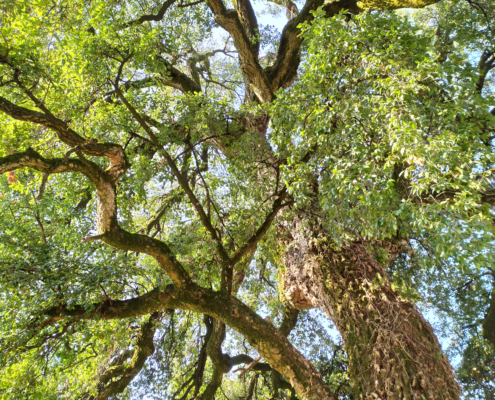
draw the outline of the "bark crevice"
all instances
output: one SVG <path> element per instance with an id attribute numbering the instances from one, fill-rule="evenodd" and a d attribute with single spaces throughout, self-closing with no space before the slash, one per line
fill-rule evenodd
<path id="1" fill-rule="evenodd" d="M 286 245 L 285 261 L 282 290 L 287 299 L 298 308 L 319 307 L 332 319 L 341 334 L 348 354 L 351 383 L 356 397 L 366 399 L 386 398 L 409 399 L 459 399 L 459 388 L 448 360 L 443 353 L 431 326 L 410 302 L 393 289 L 384 267 L 369 252 L 374 247 L 364 241 L 357 241 L 337 249 L 330 244 L 323 228 L 314 221 L 310 224 L 295 221 L 290 228 L 291 236 Z"/>

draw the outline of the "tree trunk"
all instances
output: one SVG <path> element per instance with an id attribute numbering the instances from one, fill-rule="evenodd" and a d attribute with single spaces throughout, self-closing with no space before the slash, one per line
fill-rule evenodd
<path id="1" fill-rule="evenodd" d="M 363 241 L 344 246 L 337 251 L 327 240 L 324 230 L 314 222 L 312 226 L 296 221 L 287 227 L 286 238 L 285 265 L 281 282 L 281 294 L 298 309 L 319 307 L 332 319 L 342 336 L 349 359 L 349 373 L 355 397 L 359 399 L 459 399 L 459 388 L 448 360 L 443 353 L 431 326 L 414 307 L 410 302 L 393 289 L 384 267 L 370 253 L 376 253 L 369 244 Z M 383 246 L 388 254 L 397 253 L 397 249 Z"/>

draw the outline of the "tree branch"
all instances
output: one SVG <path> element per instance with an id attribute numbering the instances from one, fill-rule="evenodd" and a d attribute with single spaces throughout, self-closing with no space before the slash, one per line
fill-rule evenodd
<path id="1" fill-rule="evenodd" d="M 48 321 L 52 323 L 64 317 L 71 317 L 77 319 L 85 319 L 98 317 L 103 319 L 126 318 L 147 314 L 167 308 L 189 310 L 209 315 L 234 329 L 245 336 L 253 347 L 270 363 L 271 367 L 265 367 L 275 369 L 288 378 L 292 386 L 300 396 L 307 398 L 307 389 L 311 384 L 314 395 L 311 399 L 333 399 L 314 366 L 300 353 L 296 350 L 282 333 L 270 323 L 264 320 L 249 307 L 234 297 L 224 292 L 216 292 L 210 289 L 206 289 L 191 283 L 186 290 L 177 290 L 174 286 L 170 285 L 163 291 L 156 289 L 147 294 L 134 299 L 118 301 L 106 301 L 94 305 L 90 312 L 79 305 L 69 310 L 66 306 L 53 307 L 44 313 L 50 317 Z M 230 358 L 231 362 L 246 362 L 248 356 Z M 255 369 L 265 368 L 260 362 Z"/>
<path id="2" fill-rule="evenodd" d="M 120 145 L 109 143 L 100 144 L 82 137 L 69 127 L 66 122 L 56 117 L 15 105 L 7 99 L 0 97 L 0 110 L 13 118 L 22 121 L 42 125 L 54 131 L 62 142 L 73 148 L 78 146 L 81 152 L 88 155 L 95 156 L 102 156 L 107 157 L 110 161 L 110 165 L 107 172 L 114 182 L 119 179 L 125 172 L 129 166 L 125 153 Z"/>
<path id="3" fill-rule="evenodd" d="M 246 254 L 250 253 L 254 253 L 259 242 L 264 236 L 270 227 L 278 212 L 288 204 L 283 204 L 283 200 L 285 199 L 288 194 L 287 189 L 284 187 L 278 194 L 275 198 L 276 199 L 273 204 L 272 210 L 266 217 L 264 221 L 258 229 L 234 255 L 231 259 L 232 266 L 234 265 L 242 259 Z"/>
<path id="4" fill-rule="evenodd" d="M 495 284 L 492 293 L 491 298 L 491 302 L 484 319 L 482 325 L 484 338 L 491 342 L 494 347 L 495 345 Z"/>
<path id="5" fill-rule="evenodd" d="M 94 303 L 89 309 L 79 305 L 69 308 L 65 305 L 56 306 L 46 309 L 43 314 L 49 317 L 49 325 L 63 318 L 69 318 L 73 320 L 77 320 L 100 319 L 105 320 L 130 318 L 142 316 L 166 309 L 178 308 L 179 304 L 175 301 L 174 296 L 176 293 L 173 285 L 169 285 L 163 290 L 156 288 L 141 296 L 125 300 L 115 300 L 107 299 L 99 303 Z"/>
<path id="6" fill-rule="evenodd" d="M 123 392 L 130 383 L 141 370 L 144 366 L 147 359 L 154 353 L 155 349 L 153 341 L 158 322 L 162 316 L 162 312 L 154 312 L 145 323 L 142 323 L 138 337 L 136 339 L 131 359 L 128 364 L 124 364 L 125 359 L 131 357 L 131 354 L 125 354 L 129 357 L 120 357 L 115 364 L 111 366 L 99 377 L 98 388 L 98 395 L 92 396 L 87 400 L 102 400 Z M 118 380 L 110 381 L 113 379 L 118 377 Z"/>
<path id="7" fill-rule="evenodd" d="M 177 0 L 166 0 L 162 5 L 158 11 L 157 14 L 147 14 L 142 16 L 135 20 L 130 21 L 126 23 L 125 23 L 123 27 L 126 28 L 132 26 L 141 24 L 145 22 L 157 21 L 161 21 L 169 7 L 173 5 L 176 1 Z"/>
<path id="8" fill-rule="evenodd" d="M 152 142 L 162 155 L 169 166 L 181 187 L 189 198 L 199 217 L 202 223 L 208 231 L 217 244 L 218 250 L 224 264 L 230 264 L 230 259 L 227 252 L 222 244 L 221 239 L 218 235 L 209 218 L 196 196 L 190 187 L 186 176 L 182 175 L 174 160 L 162 146 L 150 128 L 134 107 L 130 104 L 120 90 L 116 85 L 116 92 L 119 97 L 126 106 L 136 120 L 149 136 Z"/>
<path id="9" fill-rule="evenodd" d="M 174 88 L 180 90 L 185 93 L 197 93 L 201 92 L 201 87 L 190 77 L 176 68 L 169 62 L 162 57 L 158 57 L 157 60 L 165 66 L 166 71 L 165 76 L 162 76 L 163 82 L 166 85 Z"/>
<path id="10" fill-rule="evenodd" d="M 259 33 L 258 21 L 250 0 L 233 0 L 234 7 L 238 14 L 241 22 L 244 27 L 247 36 L 251 42 L 251 45 L 253 49 L 255 56 L 258 57 L 259 53 L 259 46 L 260 46 L 258 37 Z"/>
<path id="11" fill-rule="evenodd" d="M 483 89 L 486 77 L 491 70 L 495 68 L 495 51 L 491 51 L 485 50 L 482 54 L 479 61 L 478 65 L 479 71 L 478 79 L 476 85 L 476 89 L 479 94 L 481 94 Z"/>
<path id="12" fill-rule="evenodd" d="M 208 341 L 206 347 L 206 352 L 212 363 L 213 367 L 213 371 L 212 376 L 206 388 L 197 399 L 199 400 L 214 400 L 216 392 L 220 386 L 222 382 L 224 374 L 229 371 L 225 356 L 222 352 L 222 344 L 225 339 L 225 324 L 218 320 L 205 315 L 205 324 L 207 325 L 209 334 Z"/>
<path id="13" fill-rule="evenodd" d="M 0 157 L 0 174 L 26 167 L 32 168 L 45 174 L 53 174 L 67 172 L 79 172 L 84 174 L 90 178 L 90 180 L 98 180 L 99 167 L 95 164 L 89 161 L 89 166 L 82 162 L 81 160 L 72 158 L 67 160 L 59 158 L 55 159 L 46 159 L 30 147 L 25 151 L 12 154 L 4 157 Z"/>
<path id="14" fill-rule="evenodd" d="M 269 1 L 285 8 L 286 8 L 286 16 L 289 21 L 294 18 L 299 14 L 299 11 L 297 7 L 292 1 L 288 0 L 267 0 Z"/>
<path id="15" fill-rule="evenodd" d="M 324 2 L 324 0 L 307 0 L 304 6 L 301 10 L 298 15 L 289 21 L 284 28 L 281 37 L 277 57 L 274 63 L 265 69 L 265 71 L 273 91 L 290 86 L 296 77 L 300 61 L 299 51 L 303 40 L 300 35 L 301 29 L 297 27 L 302 23 L 311 21 L 315 18 L 311 12 L 322 6 L 326 13 L 326 17 L 330 18 L 336 15 L 341 11 L 346 10 L 353 14 L 358 14 L 368 9 L 385 10 L 389 10 L 403 8 L 422 8 L 440 1 L 441 0 L 371 0 L 367 1 L 347 0 L 340 0 Z"/>
<path id="16" fill-rule="evenodd" d="M 233 39 L 234 43 L 239 55 L 241 69 L 243 73 L 247 78 L 253 90 L 260 101 L 265 102 L 271 102 L 275 97 L 268 80 L 260 64 L 254 48 L 239 18 L 238 12 L 234 10 L 227 10 L 222 0 L 208 0 L 207 2 L 215 17 L 215 21 L 230 34 Z"/>

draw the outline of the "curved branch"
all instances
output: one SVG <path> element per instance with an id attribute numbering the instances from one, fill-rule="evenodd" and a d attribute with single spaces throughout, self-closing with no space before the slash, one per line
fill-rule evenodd
<path id="1" fill-rule="evenodd" d="M 29 167 L 46 174 L 53 174 L 67 172 L 81 172 L 93 181 L 97 181 L 100 170 L 99 166 L 91 162 L 85 163 L 78 159 L 70 158 L 66 160 L 61 158 L 53 159 L 47 159 L 31 148 L 29 148 L 25 151 L 12 154 L 4 157 L 0 157 L 0 174 L 25 167 Z"/>
<path id="2" fill-rule="evenodd" d="M 62 142 L 71 147 L 76 148 L 83 153 L 92 156 L 102 156 L 107 157 L 110 161 L 110 165 L 107 172 L 113 181 L 118 180 L 125 172 L 129 166 L 126 156 L 122 147 L 119 145 L 111 143 L 97 143 L 81 136 L 71 129 L 66 122 L 54 116 L 43 113 L 18 106 L 3 97 L 0 97 L 0 110 L 6 114 L 17 120 L 42 125 L 54 131 Z"/>
<path id="3" fill-rule="evenodd" d="M 304 6 L 295 18 L 291 19 L 285 26 L 282 32 L 276 60 L 273 64 L 265 69 L 266 74 L 273 90 L 275 91 L 281 88 L 289 86 L 293 82 L 297 75 L 297 71 L 300 63 L 300 48 L 303 41 L 301 34 L 300 24 L 311 21 L 315 18 L 311 12 L 323 5 L 324 0 L 307 0 Z M 351 1 L 342 0 L 330 3 L 331 7 L 327 12 L 327 16 L 331 17 L 337 14 L 344 9 L 354 11 L 355 7 L 350 6 Z"/>
<path id="4" fill-rule="evenodd" d="M 93 311 L 88 312 L 82 307 L 76 307 L 70 310 L 63 306 L 50 309 L 44 313 L 51 317 L 49 321 L 55 321 L 65 316 L 80 318 L 93 318 L 97 315 L 107 319 L 114 318 L 126 318 L 132 316 L 140 315 L 166 308 L 173 308 L 198 312 L 212 317 L 231 327 L 246 337 L 251 345 L 258 350 L 259 354 L 269 362 L 271 367 L 275 369 L 287 378 L 300 397 L 306 399 L 334 399 L 333 395 L 329 391 L 315 367 L 299 352 L 277 328 L 257 314 L 253 310 L 236 298 L 224 292 L 217 292 L 190 283 L 186 290 L 177 290 L 171 284 L 165 291 L 155 290 L 146 295 L 131 300 L 104 302 L 94 306 Z M 258 364 L 256 368 L 264 368 L 263 364 Z"/>
<path id="5" fill-rule="evenodd" d="M 98 194 L 98 228 L 104 242 L 116 248 L 144 253 L 154 257 L 162 268 L 174 281 L 175 286 L 169 286 L 166 291 L 154 291 L 140 298 L 120 301 L 106 301 L 95 306 L 93 310 L 88 312 L 82 307 L 75 307 L 71 309 L 61 306 L 47 310 L 46 315 L 50 317 L 44 324 L 52 323 L 63 317 L 72 317 L 76 319 L 83 319 L 98 316 L 105 318 L 125 318 L 166 308 L 176 308 L 194 311 L 211 316 L 243 334 L 249 341 L 272 366 L 288 378 L 298 394 L 306 399 L 328 399 L 332 397 L 318 372 L 304 356 L 297 351 L 280 331 L 262 318 L 242 302 L 224 291 L 218 292 L 200 287 L 193 282 L 181 264 L 176 260 L 168 246 L 162 242 L 144 235 L 132 234 L 120 228 L 118 223 L 115 184 L 107 181 L 100 171 L 91 171 L 93 163 L 87 160 L 60 159 L 48 161 L 32 150 L 23 153 L 2 158 L 0 164 L 5 171 L 24 166 L 30 166 L 44 172 L 49 170 L 53 172 L 75 170 L 92 177 Z M 311 393 L 307 393 L 308 387 L 312 387 Z"/>
<path id="6" fill-rule="evenodd" d="M 137 19 L 129 21 L 122 26 L 125 28 L 136 25 L 139 25 L 145 22 L 149 22 L 153 21 L 157 22 L 162 20 L 166 12 L 177 0 L 167 0 L 160 8 L 156 14 L 149 14 L 143 15 Z M 194 2 L 187 4 L 180 3 L 177 7 L 182 8 L 190 7 L 199 4 L 205 0 L 199 0 Z"/>
<path id="7" fill-rule="evenodd" d="M 271 102 L 275 97 L 266 75 L 259 62 L 258 58 L 249 38 L 239 18 L 238 12 L 234 10 L 227 10 L 222 0 L 208 0 L 207 2 L 215 17 L 215 21 L 230 34 L 233 39 L 234 43 L 239 55 L 241 69 L 243 73 L 248 79 L 251 86 L 256 95 L 261 102 Z"/>
<path id="8" fill-rule="evenodd" d="M 300 24 L 311 21 L 315 18 L 312 12 L 322 5 L 328 19 L 345 10 L 353 14 L 358 14 L 368 9 L 385 10 L 390 10 L 404 8 L 422 8 L 440 1 L 441 0 L 366 0 L 362 1 L 352 0 L 339 0 L 326 2 L 323 0 L 307 0 L 299 14 L 289 21 L 284 28 L 281 37 L 276 60 L 273 64 L 265 69 L 266 74 L 270 83 L 271 87 L 274 92 L 280 89 L 291 85 L 297 75 L 297 70 L 300 63 L 300 49 L 303 39 L 300 35 L 301 33 Z"/>
<path id="9" fill-rule="evenodd" d="M 157 287 L 144 295 L 126 300 L 115 300 L 107 299 L 99 303 L 93 304 L 89 309 L 79 305 L 73 306 L 69 308 L 65 305 L 56 306 L 45 310 L 44 315 L 49 317 L 49 325 L 63 318 L 68 318 L 75 320 L 99 319 L 103 320 L 131 318 L 146 315 L 169 308 L 173 309 L 178 308 L 179 304 L 174 301 L 175 288 L 170 284 L 164 291 Z M 44 325 L 48 324 L 44 321 Z"/>
<path id="10" fill-rule="evenodd" d="M 146 22 L 156 21 L 161 21 L 169 7 L 173 5 L 176 1 L 177 0 L 167 0 L 166 2 L 162 4 L 162 5 L 158 11 L 157 14 L 147 14 L 140 17 L 138 19 L 127 22 L 123 27 L 126 28 L 134 25 L 138 25 L 143 23 Z"/>
<path id="11" fill-rule="evenodd" d="M 113 365 L 105 371 L 99 379 L 98 388 L 98 395 L 92 396 L 87 400 L 102 400 L 123 392 L 130 383 L 142 369 L 147 359 L 154 353 L 155 349 L 153 341 L 158 322 L 163 314 L 159 312 L 154 312 L 145 323 L 141 325 L 140 331 L 135 343 L 133 353 L 120 358 L 117 363 Z M 124 364 L 125 359 L 132 357 L 128 364 Z M 113 379 L 119 377 L 116 381 L 109 382 Z"/>
<path id="12" fill-rule="evenodd" d="M 191 279 L 183 267 L 175 258 L 170 249 L 165 243 L 147 236 L 138 234 L 132 234 L 120 228 L 117 219 L 117 209 L 115 187 L 112 182 L 106 181 L 105 176 L 97 165 L 87 160 L 82 161 L 78 159 L 46 159 L 31 148 L 23 152 L 0 158 L 0 174 L 24 167 L 29 167 L 45 173 L 80 172 L 87 176 L 95 186 L 98 194 L 98 228 L 100 233 L 97 238 L 119 249 L 139 252 L 151 255 L 171 278 L 178 287 L 184 287 L 190 283 Z"/>

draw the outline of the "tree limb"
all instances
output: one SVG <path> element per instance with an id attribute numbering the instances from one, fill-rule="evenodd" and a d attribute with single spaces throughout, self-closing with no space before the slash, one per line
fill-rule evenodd
<path id="1" fill-rule="evenodd" d="M 42 125 L 54 131 L 62 142 L 73 148 L 79 146 L 80 151 L 87 155 L 107 157 L 110 161 L 110 165 L 107 173 L 115 181 L 119 179 L 125 172 L 129 166 L 125 153 L 120 145 L 109 143 L 104 143 L 100 144 L 82 137 L 69 127 L 66 122 L 52 115 L 50 115 L 18 106 L 3 97 L 0 97 L 0 110 L 13 118 L 22 121 Z"/>
<path id="2" fill-rule="evenodd" d="M 162 312 L 154 312 L 145 323 L 141 325 L 139 334 L 136 340 L 132 354 L 126 354 L 127 358 L 131 358 L 130 363 L 124 364 L 125 357 L 120 357 L 116 363 L 103 372 L 99 379 L 97 386 L 98 390 L 98 394 L 84 399 L 93 400 L 102 400 L 123 392 L 130 383 L 142 369 L 147 359 L 154 353 L 155 349 L 153 341 L 158 322 L 162 316 Z M 118 380 L 111 380 L 118 377 Z"/>
<path id="3" fill-rule="evenodd" d="M 46 159 L 30 147 L 25 151 L 12 154 L 4 157 L 0 157 L 0 174 L 25 167 L 30 167 L 45 174 L 53 174 L 67 172 L 79 172 L 85 174 L 91 179 L 97 179 L 99 167 L 95 164 L 90 162 L 90 168 L 84 163 L 78 159 L 71 158 L 67 160 L 59 158 L 53 159 Z"/>
<path id="4" fill-rule="evenodd" d="M 288 378 L 292 386 L 300 396 L 307 396 L 307 388 L 309 384 L 313 386 L 314 399 L 333 399 L 314 366 L 308 361 L 294 348 L 283 334 L 270 323 L 266 321 L 238 299 L 223 292 L 216 292 L 210 289 L 206 289 L 191 283 L 187 290 L 178 290 L 170 284 L 165 291 L 157 289 L 147 294 L 134 299 L 119 301 L 105 301 L 99 304 L 95 304 L 91 311 L 87 312 L 83 307 L 79 306 L 69 309 L 63 306 L 55 307 L 45 312 L 51 323 L 65 317 L 84 319 L 99 317 L 104 319 L 125 318 L 147 314 L 167 308 L 171 308 L 195 311 L 212 317 L 231 327 L 245 336 L 253 347 L 272 365 L 267 367 L 275 369 Z M 252 361 L 249 356 L 238 356 L 230 358 L 230 363 Z M 255 369 L 265 368 L 260 362 Z"/>
<path id="5" fill-rule="evenodd" d="M 231 259 L 232 266 L 240 261 L 246 254 L 250 253 L 254 253 L 258 243 L 264 236 L 270 227 L 277 214 L 286 204 L 282 203 L 288 194 L 287 189 L 284 187 L 278 195 L 277 195 L 272 207 L 272 211 L 267 215 L 264 222 L 260 226 L 257 230 L 246 242 L 234 255 Z"/>
<path id="6" fill-rule="evenodd" d="M 157 57 L 157 61 L 164 65 L 165 69 L 165 72 L 162 76 L 163 83 L 166 85 L 174 88 L 180 90 L 185 93 L 197 93 L 201 92 L 201 87 L 189 76 L 173 66 L 170 62 L 165 59 L 161 57 Z"/>
<path id="7" fill-rule="evenodd" d="M 346 10 L 353 14 L 358 14 L 368 9 L 385 10 L 390 10 L 402 8 L 422 8 L 440 1 L 441 0 L 370 0 L 366 1 L 348 0 L 340 0 L 324 2 L 324 0 L 307 0 L 304 6 L 296 17 L 290 20 L 283 29 L 276 60 L 273 64 L 265 69 L 265 71 L 273 91 L 286 87 L 291 85 L 297 75 L 297 70 L 300 63 L 300 47 L 302 43 L 301 30 L 298 26 L 303 23 L 312 21 L 314 18 L 312 12 L 322 5 L 327 18 L 331 18 L 340 12 Z"/>
<path id="8" fill-rule="evenodd" d="M 479 94 L 481 94 L 483 89 L 486 77 L 491 70 L 495 68 L 495 51 L 491 51 L 485 50 L 482 54 L 478 63 L 478 67 L 479 71 L 478 79 L 476 85 L 476 89 Z"/>
<path id="9" fill-rule="evenodd" d="M 132 26 L 141 24 L 145 22 L 149 22 L 153 21 L 157 22 L 162 20 L 165 14 L 169 7 L 173 5 L 176 1 L 177 0 L 166 0 L 162 5 L 158 11 L 157 14 L 149 14 L 143 15 L 137 19 L 125 23 L 123 27 L 126 28 Z"/>
<path id="10" fill-rule="evenodd" d="M 151 141 L 156 147 L 165 159 L 181 187 L 189 198 L 191 203 L 195 209 L 201 221 L 210 234 L 213 239 L 217 243 L 217 247 L 223 263 L 226 265 L 230 265 L 230 258 L 221 241 L 221 240 L 212 224 L 210 219 L 204 210 L 201 204 L 192 190 L 189 184 L 187 177 L 181 173 L 174 160 L 159 142 L 155 135 L 135 108 L 130 104 L 120 90 L 116 85 L 116 92 L 119 97 L 126 106 L 136 120 L 149 136 Z"/>
<path id="11" fill-rule="evenodd" d="M 492 289 L 491 301 L 490 305 L 488 309 L 482 324 L 484 338 L 491 342 L 494 347 L 495 345 L 495 284 L 493 291 Z"/>
<path id="12" fill-rule="evenodd" d="M 222 0 L 208 0 L 207 2 L 215 17 L 215 21 L 231 35 L 239 55 L 241 69 L 243 73 L 247 78 L 253 90 L 258 98 L 261 102 L 271 102 L 275 97 L 264 71 L 259 62 L 258 58 L 244 27 L 240 21 L 238 12 L 234 10 L 227 10 Z"/>

